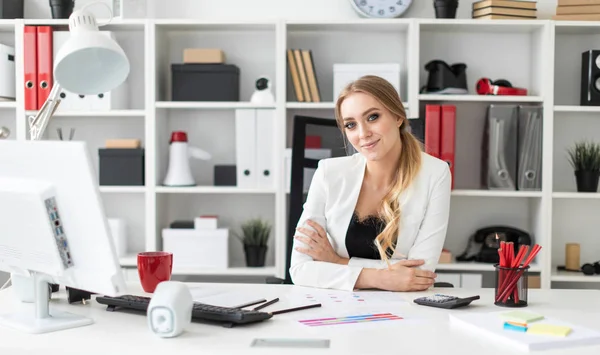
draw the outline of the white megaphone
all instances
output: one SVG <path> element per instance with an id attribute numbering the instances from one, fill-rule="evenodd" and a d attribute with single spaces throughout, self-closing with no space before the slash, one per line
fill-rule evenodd
<path id="1" fill-rule="evenodd" d="M 205 160 L 211 159 L 211 155 L 205 151 L 198 148 L 189 146 L 188 143 L 187 133 L 183 131 L 173 131 L 171 137 L 170 143 L 169 166 L 164 182 L 164 186 L 195 186 L 196 184 L 191 172 L 189 161 L 190 158 L 195 158 Z"/>

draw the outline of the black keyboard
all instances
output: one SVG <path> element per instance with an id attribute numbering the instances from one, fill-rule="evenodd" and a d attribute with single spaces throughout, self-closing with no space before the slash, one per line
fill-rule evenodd
<path id="1" fill-rule="evenodd" d="M 231 327 L 235 325 L 239 325 L 258 322 L 272 318 L 272 314 L 265 312 L 217 306 L 194 302 L 192 313 L 192 321 L 207 322 L 215 322 L 227 327 Z M 150 302 L 151 298 L 149 297 L 129 295 L 123 295 L 118 297 L 102 296 L 96 297 L 96 301 L 101 304 L 107 305 L 107 311 L 114 311 L 120 308 L 146 312 Z"/>

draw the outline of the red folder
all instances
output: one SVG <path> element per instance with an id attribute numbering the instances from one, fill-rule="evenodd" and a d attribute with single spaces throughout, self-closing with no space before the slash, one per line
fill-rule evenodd
<path id="1" fill-rule="evenodd" d="M 437 158 L 440 158 L 440 144 L 441 130 L 440 126 L 441 114 L 441 109 L 440 105 L 426 105 L 425 110 L 425 132 L 424 147 L 426 153 Z"/>
<path id="2" fill-rule="evenodd" d="M 38 94 L 37 92 L 38 109 L 40 109 L 48 97 L 53 85 L 53 31 L 51 26 L 37 26 L 37 45 L 38 63 L 37 61 L 38 69 Z"/>
<path id="3" fill-rule="evenodd" d="M 37 68 L 37 30 L 35 26 L 25 26 L 24 29 L 24 105 L 25 110 L 37 110 L 37 89 L 38 85 Z"/>
<path id="4" fill-rule="evenodd" d="M 452 188 L 454 188 L 455 149 L 456 112 L 456 106 L 452 105 L 442 105 L 441 109 L 442 113 L 441 122 L 441 129 L 440 158 L 448 163 L 452 177 Z"/>

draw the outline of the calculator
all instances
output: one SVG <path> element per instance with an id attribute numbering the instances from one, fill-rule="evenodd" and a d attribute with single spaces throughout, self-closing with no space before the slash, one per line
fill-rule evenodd
<path id="1" fill-rule="evenodd" d="M 474 300 L 480 299 L 480 295 L 464 298 L 454 296 L 441 294 L 435 294 L 431 296 L 420 297 L 414 300 L 414 302 L 420 305 L 442 308 L 448 309 L 452 309 L 461 307 L 469 305 Z"/>

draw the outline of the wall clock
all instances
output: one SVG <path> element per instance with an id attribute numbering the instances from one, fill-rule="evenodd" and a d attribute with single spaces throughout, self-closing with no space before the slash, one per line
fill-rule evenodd
<path id="1" fill-rule="evenodd" d="M 349 0 L 353 7 L 361 16 L 375 18 L 395 18 L 404 14 L 413 2 L 413 0 Z"/>

